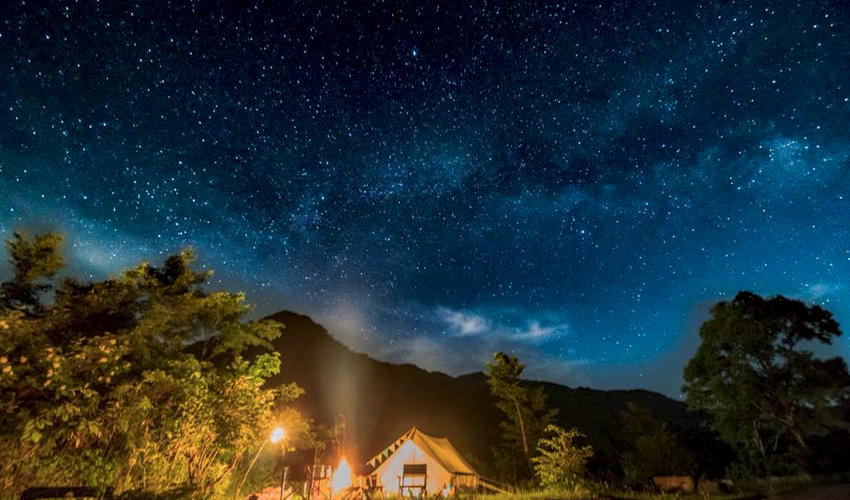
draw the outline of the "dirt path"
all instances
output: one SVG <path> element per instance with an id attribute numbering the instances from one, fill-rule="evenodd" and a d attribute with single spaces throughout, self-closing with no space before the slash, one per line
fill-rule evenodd
<path id="1" fill-rule="evenodd" d="M 768 500 L 850 500 L 850 484 L 833 484 L 831 485 L 825 485 L 817 486 L 803 490 L 775 496 L 768 497 Z"/>

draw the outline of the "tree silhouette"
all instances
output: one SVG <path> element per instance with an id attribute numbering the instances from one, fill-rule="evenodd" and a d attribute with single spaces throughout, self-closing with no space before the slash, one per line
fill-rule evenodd
<path id="1" fill-rule="evenodd" d="M 494 361 L 487 364 L 486 370 L 487 380 L 491 392 L 496 399 L 496 406 L 507 418 L 501 423 L 504 447 L 496 454 L 505 462 L 513 462 L 514 478 L 526 475 L 531 471 L 531 455 L 541 434 L 557 413 L 557 410 L 549 410 L 546 406 L 546 395 L 542 387 L 532 388 L 522 383 L 520 377 L 525 367 L 517 358 L 499 352 L 494 355 Z M 522 461 L 515 461 L 519 453 L 522 457 Z"/>
<path id="2" fill-rule="evenodd" d="M 850 379 L 845 362 L 841 358 L 819 359 L 809 348 L 828 343 L 842 334 L 831 313 L 820 307 L 779 296 L 767 299 L 749 292 L 740 292 L 732 302 L 720 302 L 711 309 L 711 318 L 699 329 L 702 342 L 696 354 L 687 364 L 684 373 L 687 402 L 693 407 L 708 411 L 714 417 L 714 423 L 724 439 L 737 448 L 742 458 L 761 462 L 761 473 L 768 473 L 777 464 L 786 460 L 771 460 L 783 456 L 803 464 L 810 449 L 807 436 L 823 433 L 842 423 L 837 408 L 850 398 Z"/>

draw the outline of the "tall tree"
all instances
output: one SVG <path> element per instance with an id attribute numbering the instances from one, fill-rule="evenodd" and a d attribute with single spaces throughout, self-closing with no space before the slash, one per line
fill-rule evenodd
<path id="1" fill-rule="evenodd" d="M 15 277 L 0 288 L 0 490 L 11 495 L 32 484 L 83 484 L 115 488 L 118 492 L 138 489 L 150 494 L 178 488 L 187 496 L 211 498 L 223 492 L 248 451 L 262 443 L 277 416 L 274 404 L 289 401 L 299 393 L 295 386 L 272 390 L 263 386 L 267 378 L 278 371 L 279 359 L 275 352 L 243 357 L 245 345 L 267 346 L 279 330 L 275 323 L 244 321 L 248 309 L 242 295 L 225 292 L 205 293 L 201 287 L 210 273 L 193 271 L 194 252 L 188 250 L 167 259 L 161 268 L 144 263 L 106 281 L 87 283 L 66 279 L 57 284 L 51 279 L 62 261 L 55 238 L 41 235 L 32 240 L 17 235 L 9 243 Z M 41 293 L 49 286 L 56 291 L 50 296 Z"/>
<path id="2" fill-rule="evenodd" d="M 761 472 L 769 472 L 772 457 L 784 454 L 801 461 L 809 450 L 808 436 L 823 432 L 837 425 L 847 425 L 838 418 L 837 408 L 850 398 L 850 376 L 842 358 L 819 359 L 810 349 L 818 344 L 828 344 L 842 333 L 831 313 L 818 306 L 779 296 L 767 299 L 749 292 L 741 292 L 730 302 L 720 302 L 711 309 L 711 317 L 700 329 L 701 345 L 684 370 L 685 385 L 683 389 L 690 406 L 710 412 L 718 430 L 727 442 L 738 448 L 741 458 L 756 456 L 761 463 Z"/>
<path id="3" fill-rule="evenodd" d="M 517 358 L 498 351 L 494 356 L 493 362 L 487 364 L 486 374 L 491 393 L 496 397 L 496 406 L 504 413 L 506 420 L 501 423 L 504 440 L 513 449 L 522 454 L 523 467 L 529 470 L 531 455 L 542 432 L 555 416 L 558 410 L 547 410 L 546 403 L 547 396 L 542 387 L 535 387 L 521 381 L 521 375 L 525 367 Z"/>

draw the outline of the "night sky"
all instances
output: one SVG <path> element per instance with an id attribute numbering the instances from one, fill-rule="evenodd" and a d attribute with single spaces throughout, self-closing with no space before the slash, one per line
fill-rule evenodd
<path id="1" fill-rule="evenodd" d="M 782 294 L 825 305 L 850 329 L 850 134 L 850 10 L 845 2 L 625 2 L 316 2 L 117 2 L 8 1 L 0 5 L 0 236 L 7 239 L 15 229 L 65 231 L 71 272 L 101 278 L 144 259 L 156 261 L 188 244 L 198 249 L 201 264 L 217 270 L 211 287 L 245 291 L 258 316 L 286 308 L 308 314 L 348 345 L 378 358 L 459 374 L 481 369 L 496 350 L 510 351 L 528 365 L 528 376 L 600 388 L 648 388 L 678 397 L 683 365 L 696 349 L 698 327 L 712 304 L 744 289 L 763 294 Z M 850 344 L 844 337 L 835 349 L 848 356 Z"/>

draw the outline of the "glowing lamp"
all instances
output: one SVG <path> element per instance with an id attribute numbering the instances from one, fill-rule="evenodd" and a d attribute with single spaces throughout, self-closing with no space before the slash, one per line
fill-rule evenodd
<path id="1" fill-rule="evenodd" d="M 281 427 L 277 427 L 273 429 L 269 439 L 272 443 L 276 444 L 285 438 L 285 430 Z"/>

